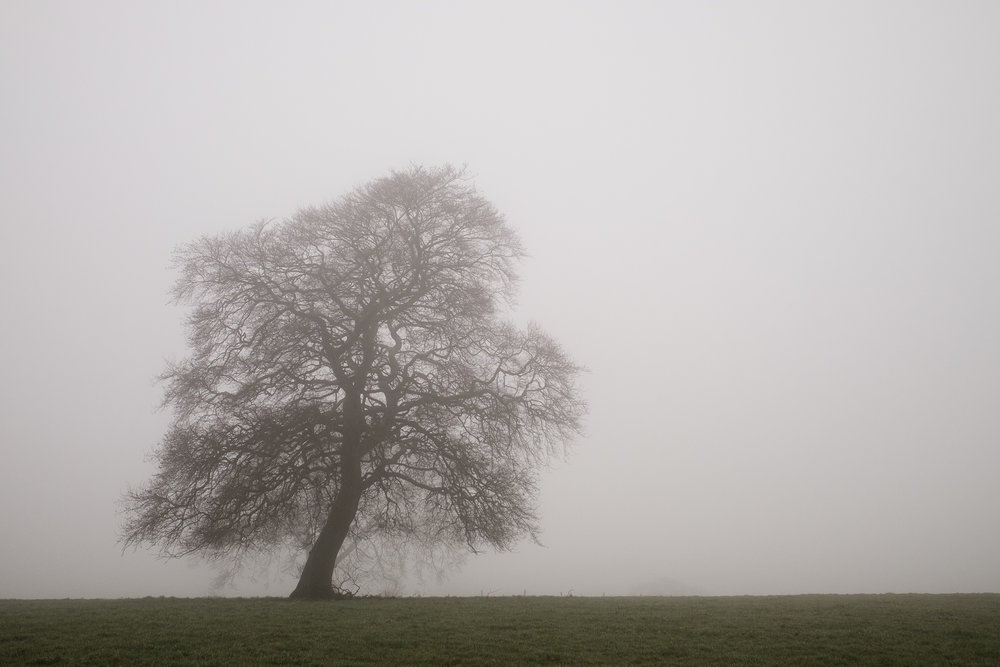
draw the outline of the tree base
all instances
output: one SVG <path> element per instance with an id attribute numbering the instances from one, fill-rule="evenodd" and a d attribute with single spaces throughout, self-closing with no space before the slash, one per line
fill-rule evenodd
<path id="1" fill-rule="evenodd" d="M 310 588 L 304 588 L 299 586 L 289 595 L 289 599 L 294 600 L 340 600 L 353 598 L 354 594 L 343 591 L 330 586 Z"/>

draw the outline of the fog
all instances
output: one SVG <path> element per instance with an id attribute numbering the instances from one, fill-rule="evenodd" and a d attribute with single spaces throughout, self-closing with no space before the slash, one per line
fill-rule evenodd
<path id="1" fill-rule="evenodd" d="M 168 360 L 184 356 L 183 310 L 168 303 L 171 251 L 184 242 L 332 200 L 357 185 L 410 165 L 466 164 L 479 190 L 503 211 L 527 247 L 516 317 L 537 320 L 588 371 L 582 387 L 590 408 L 585 434 L 542 475 L 540 546 L 526 541 L 510 553 L 472 555 L 446 578 L 410 579 L 402 592 L 420 594 L 742 594 L 1000 591 L 1000 7 L 994 2 L 264 2 L 68 2 L 5 0 L 0 6 L 0 374 L 0 598 L 289 594 L 294 580 L 276 568 L 213 589 L 214 570 L 196 559 L 164 562 L 149 550 L 121 552 L 117 501 L 154 472 L 150 454 L 169 423 L 155 379 Z"/>

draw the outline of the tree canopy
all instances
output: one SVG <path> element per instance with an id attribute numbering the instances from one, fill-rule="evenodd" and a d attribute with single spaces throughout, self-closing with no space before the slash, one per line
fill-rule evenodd
<path id="1" fill-rule="evenodd" d="M 329 597 L 335 593 L 333 576 L 337 555 L 348 536 L 425 534 L 442 543 L 503 549 L 538 531 L 535 510 L 538 468 L 578 432 L 585 408 L 575 384 L 580 368 L 536 325 L 520 328 L 506 321 L 523 247 L 514 230 L 458 169 L 414 168 L 372 181 L 328 205 L 303 209 L 285 222 L 264 221 L 234 233 L 202 238 L 177 250 L 175 300 L 193 306 L 187 324 L 190 355 L 164 372 L 165 406 L 173 410 L 173 422 L 155 452 L 157 471 L 149 482 L 126 495 L 125 545 L 156 544 L 169 556 L 197 553 L 221 558 L 291 546 L 308 552 L 294 597 Z"/>

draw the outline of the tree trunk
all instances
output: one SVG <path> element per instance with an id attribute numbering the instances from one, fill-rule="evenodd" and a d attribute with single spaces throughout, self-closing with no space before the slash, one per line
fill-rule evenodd
<path id="1" fill-rule="evenodd" d="M 347 489 L 344 485 L 341 489 L 331 508 L 324 526 L 309 553 L 296 587 L 289 597 L 296 599 L 331 599 L 337 596 L 333 586 L 332 579 L 337 557 L 356 515 L 361 493 Z"/>
<path id="2" fill-rule="evenodd" d="M 295 599 L 331 599 L 336 597 L 332 579 L 337 557 L 357 513 L 362 492 L 362 477 L 360 456 L 359 399 L 345 401 L 345 420 L 350 426 L 345 428 L 341 457 L 341 481 L 340 488 L 333 502 L 324 525 L 314 545 L 310 550 L 296 587 L 289 597 Z"/>

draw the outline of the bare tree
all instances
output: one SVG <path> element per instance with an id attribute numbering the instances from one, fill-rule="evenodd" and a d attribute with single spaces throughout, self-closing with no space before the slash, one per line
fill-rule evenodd
<path id="1" fill-rule="evenodd" d="M 159 469 L 149 483 L 126 494 L 125 545 L 158 544 L 169 557 L 197 552 L 212 557 L 232 557 L 289 546 L 309 551 L 292 597 L 323 598 L 337 595 L 332 580 L 338 554 L 348 535 L 412 536 L 471 547 L 509 548 L 516 539 L 537 534 L 534 506 L 538 468 L 576 433 L 585 407 L 574 386 L 579 369 L 538 327 L 518 328 L 502 320 L 516 281 L 515 263 L 524 253 L 515 233 L 456 168 L 416 168 L 373 181 L 327 206 L 305 209 L 283 223 L 262 222 L 233 234 L 203 238 L 177 250 L 176 300 L 194 305 L 188 321 L 190 357 L 165 371 L 165 406 L 173 409 L 174 421 L 155 453 Z"/>

